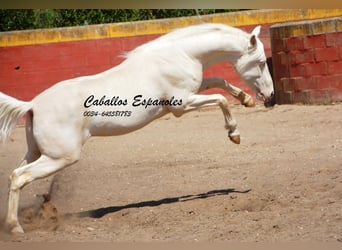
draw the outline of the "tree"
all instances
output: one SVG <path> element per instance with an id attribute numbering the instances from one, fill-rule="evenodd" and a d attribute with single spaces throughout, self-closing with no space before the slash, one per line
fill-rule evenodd
<path id="1" fill-rule="evenodd" d="M 216 9 L 203 9 L 199 10 L 189 9 L 48 9 L 22 10 L 0 9 L 0 31 L 20 30 L 46 28 L 63 27 L 82 25 L 123 22 L 143 20 L 148 20 L 196 15 L 197 13 L 203 15 L 224 12 L 236 11 L 238 10 Z"/>

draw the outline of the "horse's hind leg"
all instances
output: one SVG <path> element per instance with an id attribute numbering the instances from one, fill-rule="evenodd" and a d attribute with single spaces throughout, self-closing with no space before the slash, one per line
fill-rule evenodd
<path id="1" fill-rule="evenodd" d="M 33 114 L 31 111 L 27 113 L 26 118 L 26 125 L 25 127 L 26 131 L 27 151 L 27 152 L 20 166 L 23 166 L 32 162 L 36 160 L 40 157 L 41 154 L 34 137 L 33 132 Z"/>
<path id="2" fill-rule="evenodd" d="M 199 92 L 210 88 L 220 88 L 226 91 L 241 102 L 241 104 L 245 106 L 246 107 L 254 107 L 255 105 L 253 98 L 248 94 L 242 90 L 230 84 L 226 81 L 224 79 L 218 78 L 206 78 L 202 81 Z"/>
<path id="3" fill-rule="evenodd" d="M 23 233 L 23 230 L 18 220 L 18 215 L 19 197 L 20 191 L 24 186 L 37 179 L 46 177 L 52 174 L 73 163 L 78 160 L 79 154 L 75 154 L 64 158 L 57 159 L 51 158 L 45 155 L 41 155 L 36 161 L 20 167 L 14 170 L 10 177 L 10 184 L 8 206 L 8 211 L 6 219 L 6 224 L 8 229 L 13 233 Z"/>

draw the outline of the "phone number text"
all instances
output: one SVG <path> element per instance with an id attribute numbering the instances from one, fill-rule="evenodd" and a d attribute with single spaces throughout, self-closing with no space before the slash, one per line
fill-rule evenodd
<path id="1" fill-rule="evenodd" d="M 84 117 L 95 117 L 99 116 L 106 117 L 127 117 L 131 116 L 132 112 L 133 111 L 85 111 L 83 114 Z"/>

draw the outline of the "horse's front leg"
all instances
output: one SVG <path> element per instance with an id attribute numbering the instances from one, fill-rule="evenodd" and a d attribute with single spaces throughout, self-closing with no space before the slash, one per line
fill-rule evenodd
<path id="1" fill-rule="evenodd" d="M 242 90 L 230 84 L 225 80 L 221 78 L 204 78 L 202 81 L 199 92 L 200 91 L 207 90 L 207 89 L 214 88 L 220 88 L 226 91 L 241 102 L 241 104 L 245 106 L 246 107 L 254 107 L 255 105 L 253 98 L 248 94 Z"/>
<path id="2" fill-rule="evenodd" d="M 185 113 L 194 110 L 201 108 L 218 105 L 221 109 L 223 113 L 225 121 L 225 127 L 228 131 L 228 135 L 231 141 L 237 144 L 241 143 L 240 142 L 240 134 L 237 128 L 237 123 L 235 119 L 232 115 L 229 108 L 227 99 L 223 96 L 221 94 L 205 95 L 193 94 L 185 101 L 181 108 L 178 108 L 170 111 L 176 116 L 180 116 Z"/>

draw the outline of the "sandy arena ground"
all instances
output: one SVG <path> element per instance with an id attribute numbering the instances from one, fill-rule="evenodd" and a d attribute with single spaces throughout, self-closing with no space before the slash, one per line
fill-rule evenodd
<path id="1" fill-rule="evenodd" d="M 231 241 L 240 242 L 307 241 L 342 242 L 342 104 L 316 106 L 284 105 L 268 109 L 261 106 L 247 108 L 237 105 L 232 106 L 241 134 L 241 145 L 236 145 L 230 142 L 223 127 L 223 117 L 219 108 L 194 112 L 179 118 L 168 115 L 140 130 L 124 136 L 114 137 L 92 138 L 84 145 L 82 159 L 76 164 L 46 179 L 36 181 L 24 188 L 21 196 L 20 221 L 26 231 L 25 235 L 14 236 L 1 232 L 0 241 L 127 241 L 131 242 L 150 241 Z M 7 206 L 7 196 L 8 176 L 19 163 L 26 150 L 24 128 L 17 128 L 13 132 L 9 141 L 0 147 L 0 224 L 2 228 Z"/>

